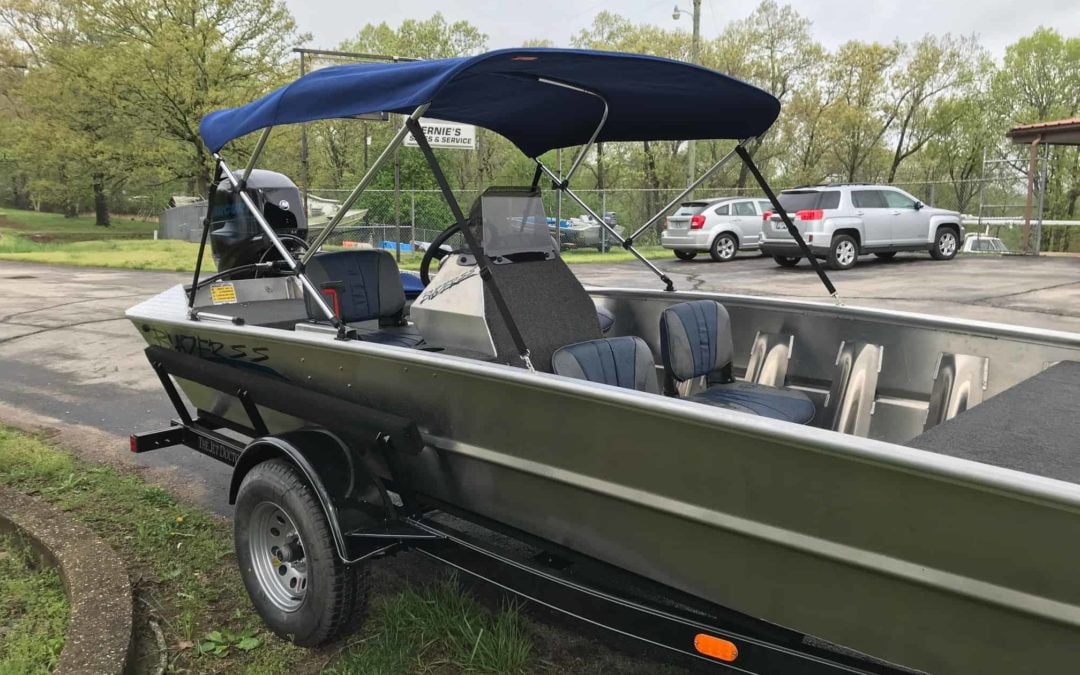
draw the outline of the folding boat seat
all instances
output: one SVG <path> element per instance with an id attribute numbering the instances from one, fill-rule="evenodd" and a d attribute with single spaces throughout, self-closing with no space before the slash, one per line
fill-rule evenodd
<path id="1" fill-rule="evenodd" d="M 661 354 L 665 373 L 664 390 L 669 395 L 676 395 L 676 384 L 699 377 L 705 377 L 707 386 L 702 392 L 690 395 L 687 399 L 703 404 L 751 413 L 770 418 L 803 424 L 809 423 L 815 416 L 815 405 L 805 394 L 794 390 L 735 380 L 732 374 L 733 346 L 729 316 L 722 304 L 712 300 L 702 300 L 676 304 L 663 311 L 660 321 Z"/>
<path id="2" fill-rule="evenodd" d="M 556 350 L 552 357 L 552 366 L 554 374 L 653 393 L 660 394 L 652 353 L 646 342 L 635 336 L 597 339 L 570 345 Z"/>
<path id="3" fill-rule="evenodd" d="M 305 267 L 309 278 L 341 320 L 356 330 L 359 340 L 415 348 L 422 342 L 422 337 L 404 321 L 405 294 L 396 262 L 389 252 L 381 250 L 351 250 L 315 254 Z M 309 296 L 305 300 L 308 316 L 315 321 L 326 321 L 323 313 Z"/>

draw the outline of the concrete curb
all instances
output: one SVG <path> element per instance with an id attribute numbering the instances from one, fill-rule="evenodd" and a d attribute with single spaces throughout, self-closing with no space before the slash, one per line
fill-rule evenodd
<path id="1" fill-rule="evenodd" d="M 113 550 L 87 528 L 75 523 L 57 508 L 43 501 L 26 496 L 5 487 L 0 487 L 0 532 L 17 533 L 27 537 L 31 546 L 47 561 L 59 568 L 71 607 L 65 642 L 55 674 L 94 673 L 100 675 L 121 675 L 126 665 L 133 636 L 133 604 L 130 581 L 125 567 Z"/>

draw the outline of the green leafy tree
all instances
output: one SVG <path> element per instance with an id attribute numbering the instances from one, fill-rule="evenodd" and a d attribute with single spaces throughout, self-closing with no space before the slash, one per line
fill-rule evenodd
<path id="1" fill-rule="evenodd" d="M 395 29 L 384 22 L 377 24 L 368 24 L 361 29 L 355 38 L 345 41 L 341 46 L 344 51 L 348 51 L 381 55 L 428 59 L 473 55 L 486 49 L 487 35 L 466 21 L 447 22 L 440 12 L 425 20 L 407 19 Z"/>
<path id="2" fill-rule="evenodd" d="M 948 116 L 949 106 L 935 109 L 933 104 L 937 99 L 963 87 L 974 79 L 978 70 L 986 68 L 988 57 L 972 37 L 955 38 L 947 34 L 941 37 L 928 35 L 913 44 L 902 49 L 900 60 L 890 78 L 891 99 L 887 105 L 895 126 L 891 131 L 893 149 L 892 158 L 886 178 L 888 182 L 894 181 L 901 163 L 922 149 L 929 141 L 946 133 L 954 121 Z"/>
<path id="3" fill-rule="evenodd" d="M 153 134 L 168 145 L 168 168 L 174 176 L 188 180 L 194 192 L 205 193 L 212 161 L 198 131 L 200 121 L 208 112 L 250 101 L 286 79 L 285 67 L 292 47 L 307 38 L 297 33 L 295 22 L 281 0 L 141 0 L 83 0 L 79 23 L 108 43 L 110 54 L 127 69 L 113 83 L 117 100 L 116 113 L 122 115 L 130 125 Z"/>
<path id="4" fill-rule="evenodd" d="M 886 99 L 888 73 L 897 61 L 902 50 L 899 44 L 887 45 L 851 41 L 841 46 L 830 60 L 826 69 L 829 86 L 836 94 L 827 111 L 827 152 L 834 162 L 832 169 L 841 179 L 850 181 L 876 178 L 885 153 L 881 142 L 896 118 L 896 110 Z"/>

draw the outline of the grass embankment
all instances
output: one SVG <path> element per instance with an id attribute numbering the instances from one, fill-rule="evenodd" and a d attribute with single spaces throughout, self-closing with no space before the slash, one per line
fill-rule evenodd
<path id="1" fill-rule="evenodd" d="M 66 218 L 58 214 L 0 208 L 0 259 L 51 264 L 185 272 L 194 271 L 198 248 L 196 243 L 172 240 L 154 240 L 150 238 L 157 225 L 149 222 L 114 217 L 114 224 L 109 228 L 96 226 L 92 217 Z M 564 260 L 569 264 L 613 263 L 634 260 L 633 255 L 616 247 L 605 254 L 594 250 L 569 250 L 562 253 Z M 399 265 L 402 270 L 418 271 L 422 254 L 402 253 Z M 638 249 L 647 259 L 670 258 L 671 252 L 658 246 L 648 246 Z M 215 267 L 209 254 L 204 261 L 203 270 L 212 273 Z"/>
<path id="2" fill-rule="evenodd" d="M 230 673 L 318 672 L 327 669 L 339 674 L 426 672 L 522 672 L 536 669 L 530 660 L 532 650 L 525 619 L 513 608 L 491 613 L 461 591 L 451 577 L 428 587 L 411 587 L 389 594 L 373 588 L 368 619 L 360 634 L 321 650 L 300 649 L 266 632 L 247 598 L 234 558 L 229 522 L 175 500 L 168 493 L 116 468 L 83 462 L 43 440 L 0 426 L 0 483 L 54 503 L 75 520 L 91 528 L 123 558 L 135 585 L 138 638 L 137 652 L 146 664 L 157 664 L 158 650 L 148 622 L 158 623 L 165 637 L 169 672 Z M 47 671 L 50 661 L 40 651 L 27 651 L 32 667 Z M 0 657 L 0 672 L 26 672 L 20 669 L 8 670 Z M 0 608 L 7 593 L 0 578 Z M 0 626 L 4 625 L 4 612 L 0 610 Z"/>
<path id="3" fill-rule="evenodd" d="M 69 614 L 69 608 L 63 583 L 57 570 L 42 563 L 23 539 L 17 536 L 0 536 L 0 673 L 24 674 L 49 673 L 55 668 L 65 639 L 64 634 Z"/>
<path id="4" fill-rule="evenodd" d="M 176 241 L 154 241 L 151 237 L 158 224 L 124 217 L 114 217 L 112 227 L 95 226 L 93 217 L 83 216 L 68 218 L 58 214 L 0 208 L 0 259 L 42 263 L 119 268 L 182 271 L 193 271 L 198 244 Z M 209 269 L 213 269 L 213 261 L 208 259 Z"/>

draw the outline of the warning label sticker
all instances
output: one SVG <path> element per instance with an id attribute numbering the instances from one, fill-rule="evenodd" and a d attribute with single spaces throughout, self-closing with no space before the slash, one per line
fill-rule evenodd
<path id="1" fill-rule="evenodd" d="M 232 283 L 226 283 L 224 284 L 216 284 L 210 286 L 210 295 L 213 305 L 237 303 L 235 288 Z"/>

